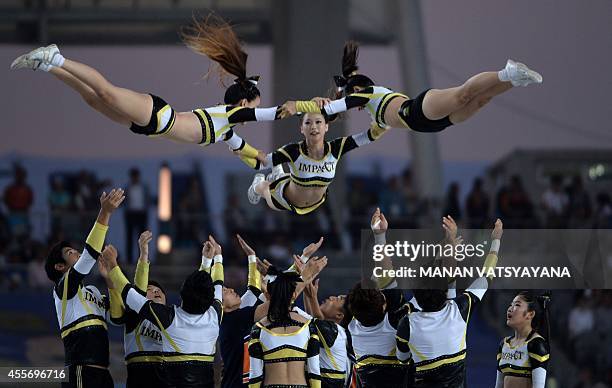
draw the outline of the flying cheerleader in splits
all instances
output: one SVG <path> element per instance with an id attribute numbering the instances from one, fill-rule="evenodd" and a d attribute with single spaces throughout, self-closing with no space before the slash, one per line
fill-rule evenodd
<path id="1" fill-rule="evenodd" d="M 314 99 L 329 102 L 321 110 L 315 101 L 290 101 L 285 105 L 290 112 L 324 112 L 329 115 L 336 114 L 354 108 L 366 108 L 374 121 L 381 127 L 408 128 L 418 132 L 439 132 L 450 126 L 464 121 L 471 117 L 494 97 L 507 91 L 516 86 L 526 86 L 533 83 L 542 83 L 542 76 L 521 63 L 508 60 L 505 68 L 500 71 L 483 72 L 468 79 L 463 85 L 446 89 L 428 89 L 422 92 L 414 99 L 381 86 L 376 86 L 373 80 L 366 76 L 357 72 L 358 46 L 356 42 L 350 41 L 345 44 L 342 65 L 342 76 L 335 76 L 334 80 L 338 89 L 337 100 L 331 101 L 321 98 Z"/>
<path id="2" fill-rule="evenodd" d="M 279 211 L 287 210 L 300 215 L 308 214 L 323 204 L 327 195 L 327 188 L 334 178 L 337 165 L 342 157 L 349 151 L 370 143 L 381 137 L 387 129 L 374 125 L 366 131 L 354 135 L 337 138 L 331 141 L 325 141 L 325 135 L 329 128 L 329 118 L 326 114 L 316 113 L 307 113 L 301 119 L 301 132 L 305 139 L 298 143 L 288 144 L 271 153 L 267 154 L 263 162 L 254 158 L 240 158 L 247 164 L 256 169 L 275 167 L 266 181 L 264 174 L 256 174 L 248 192 L 249 201 L 253 204 L 257 204 L 263 196 L 271 209 Z M 282 163 L 288 163 L 290 168 L 290 174 L 284 174 Z"/>
<path id="3" fill-rule="evenodd" d="M 217 16 L 210 15 L 204 20 L 194 20 L 195 24 L 183 31 L 183 39 L 186 45 L 196 53 L 205 55 L 218 64 L 223 71 L 236 77 L 235 82 L 227 88 L 224 98 L 224 105 L 195 109 L 190 112 L 175 112 L 173 108 L 161 98 L 152 94 L 144 94 L 113 85 L 92 67 L 63 57 L 56 45 L 38 48 L 15 59 L 11 65 L 11 69 L 29 69 L 49 72 L 80 94 L 87 104 L 110 119 L 120 124 L 128 126 L 132 132 L 149 136 L 163 136 L 176 141 L 199 144 L 204 146 L 221 141 L 226 142 L 232 151 L 242 156 L 262 159 L 265 155 L 248 144 L 232 130 L 235 125 L 250 121 L 270 121 L 289 116 L 282 106 L 267 108 L 257 108 L 260 103 L 260 92 L 257 86 L 258 76 L 247 77 L 246 64 L 248 55 L 244 52 L 236 35 L 230 25 Z"/>

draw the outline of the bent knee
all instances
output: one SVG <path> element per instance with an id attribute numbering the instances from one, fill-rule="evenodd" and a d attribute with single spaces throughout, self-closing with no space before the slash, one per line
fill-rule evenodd
<path id="1" fill-rule="evenodd" d="M 474 90 L 471 86 L 467 85 L 464 85 L 460 87 L 455 96 L 459 105 L 465 105 L 467 104 L 475 98 L 476 94 Z"/>

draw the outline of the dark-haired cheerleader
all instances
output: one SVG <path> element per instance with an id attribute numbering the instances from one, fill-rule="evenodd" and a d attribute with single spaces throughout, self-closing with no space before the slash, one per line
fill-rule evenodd
<path id="1" fill-rule="evenodd" d="M 520 388 L 524 387 L 545 388 L 547 365 L 550 358 L 548 340 L 548 311 L 550 299 L 548 295 L 538 296 L 530 291 L 522 291 L 516 295 L 508 309 L 506 324 L 514 330 L 514 335 L 504 338 L 500 344 L 497 356 L 498 371 L 497 373 L 496 388 Z"/>
<path id="2" fill-rule="evenodd" d="M 113 85 L 95 69 L 87 65 L 65 58 L 55 44 L 36 49 L 15 59 L 11 65 L 11 69 L 29 69 L 49 72 L 80 94 L 87 104 L 110 119 L 120 124 L 128 126 L 132 132 L 149 136 L 163 136 L 176 141 L 199 144 L 203 146 L 222 141 L 226 142 L 231 150 L 243 156 L 254 158 L 263 158 L 264 154 L 259 152 L 234 133 L 232 128 L 237 124 L 252 121 L 271 121 L 288 116 L 287 111 L 280 106 L 268 108 L 257 108 L 260 103 L 260 92 L 257 86 L 258 76 L 248 76 L 246 71 L 247 55 L 230 25 L 217 16 L 211 15 L 204 20 L 194 20 L 194 27 L 185 28 L 182 35 L 186 45 L 195 52 L 207 56 L 220 67 L 223 72 L 236 77 L 235 82 L 227 88 L 224 98 L 224 105 L 195 109 L 190 112 L 176 112 L 168 103 L 158 96 L 140 93 Z"/>
<path id="3" fill-rule="evenodd" d="M 526 86 L 533 83 L 542 83 L 542 76 L 521 63 L 508 60 L 505 68 L 500 71 L 493 71 L 480 73 L 470 78 L 462 85 L 446 89 L 427 89 L 412 99 L 405 95 L 377 85 L 371 78 L 357 72 L 358 46 L 356 42 L 350 41 L 345 44 L 342 67 L 342 76 L 335 76 L 334 78 L 338 91 L 336 100 L 330 102 L 326 98 L 318 101 L 289 101 L 286 105 L 290 112 L 318 112 L 323 110 L 329 115 L 340 113 L 356 107 L 367 109 L 373 120 L 381 127 L 407 128 L 420 132 L 439 132 L 451 125 L 465 121 L 472 116 L 494 97 L 509 90 L 514 86 Z M 320 110 L 317 105 L 319 101 L 329 102 Z"/>

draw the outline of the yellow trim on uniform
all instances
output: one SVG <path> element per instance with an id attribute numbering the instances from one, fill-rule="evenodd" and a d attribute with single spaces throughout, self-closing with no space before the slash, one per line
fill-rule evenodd
<path id="1" fill-rule="evenodd" d="M 93 248 L 98 252 L 101 252 L 104 242 L 108 227 L 107 225 L 104 225 L 96 221 L 86 239 L 86 244 L 90 245 Z"/>
<path id="2" fill-rule="evenodd" d="M 286 349 L 280 349 L 263 355 L 264 362 L 265 361 L 275 360 L 285 358 L 297 358 L 301 360 L 306 360 L 307 358 L 306 353 L 306 349 L 302 349 L 298 350 L 299 349 L 284 348 Z"/>
<path id="3" fill-rule="evenodd" d="M 135 273 L 134 280 L 134 285 L 140 290 L 146 292 L 148 286 L 149 270 L 150 265 L 148 261 L 143 263 L 141 260 L 138 260 Z"/>
<path id="4" fill-rule="evenodd" d="M 404 343 L 409 344 L 409 341 L 396 335 L 396 339 L 399 340 L 399 341 Z"/>
<path id="5" fill-rule="evenodd" d="M 519 370 L 507 367 L 506 368 L 502 368 L 501 371 L 503 373 L 510 373 L 519 374 L 527 376 L 530 376 L 532 372 L 531 370 Z"/>
<path id="6" fill-rule="evenodd" d="M 468 310 L 467 319 L 466 321 L 464 333 L 462 339 L 461 345 L 461 349 L 459 350 L 463 350 L 467 347 L 466 346 L 467 329 L 471 315 L 472 302 L 472 298 L 470 294 L 466 293 L 463 293 L 467 296 L 468 300 Z"/>
<path id="7" fill-rule="evenodd" d="M 293 169 L 297 171 L 297 169 L 292 158 L 291 157 L 283 148 L 278 149 L 278 151 L 288 158 Z"/>
<path id="8" fill-rule="evenodd" d="M 257 267 L 257 263 L 249 263 L 248 266 L 248 281 L 247 286 L 250 286 L 257 289 L 257 290 L 261 290 L 261 275 L 258 270 Z"/>
<path id="9" fill-rule="evenodd" d="M 321 344 L 322 344 L 325 351 L 334 369 L 339 369 L 339 367 L 336 361 L 331 352 L 331 350 L 325 339 L 325 338 L 320 331 L 318 327 L 317 326 L 317 330 L 320 340 Z"/>
<path id="10" fill-rule="evenodd" d="M 128 280 L 122 272 L 119 266 L 115 266 L 110 272 L 109 270 L 109 277 L 113 283 L 114 287 L 115 288 L 120 292 L 122 292 L 126 285 L 130 283 L 129 282 Z"/>
<path id="11" fill-rule="evenodd" d="M 340 379 L 344 380 L 346 375 L 346 373 L 344 372 L 321 372 L 321 377 L 329 378 L 334 379 Z"/>
<path id="12" fill-rule="evenodd" d="M 257 165 L 257 159 L 249 157 L 246 157 L 242 155 L 238 155 L 241 160 L 249 167 L 255 169 L 255 168 Z"/>
<path id="13" fill-rule="evenodd" d="M 163 130 L 162 123 L 162 117 L 164 113 L 170 109 L 171 109 L 170 105 L 167 104 L 156 113 L 157 119 L 157 127 L 155 133 L 158 134 L 162 134 L 159 132 Z"/>
<path id="14" fill-rule="evenodd" d="M 119 290 L 115 288 L 109 288 L 110 310 L 110 314 L 111 318 L 118 318 L 122 317 L 125 310 L 125 307 L 122 300 L 121 295 Z"/>
<path id="15" fill-rule="evenodd" d="M 152 363 L 163 362 L 163 356 L 159 355 L 144 355 L 142 356 L 137 356 L 126 360 L 126 364 L 139 363 Z"/>
<path id="16" fill-rule="evenodd" d="M 214 362 L 214 356 L 208 355 L 190 355 L 187 354 L 183 355 L 163 355 L 163 361 L 168 362 L 184 362 L 191 361 Z"/>
<path id="17" fill-rule="evenodd" d="M 496 357 L 498 361 L 501 359 L 502 355 L 501 353 L 497 353 L 497 356 Z"/>
<path id="18" fill-rule="evenodd" d="M 550 355 L 548 354 L 541 356 L 537 354 L 529 352 L 528 355 L 533 358 L 540 362 L 543 362 L 547 361 L 550 357 Z"/>
<path id="19" fill-rule="evenodd" d="M 484 271 L 488 271 L 488 269 L 493 268 L 495 268 L 498 260 L 498 257 L 496 253 L 492 252 L 490 252 L 487 256 L 484 263 L 483 268 Z"/>
<path id="20" fill-rule="evenodd" d="M 299 177 L 297 177 L 292 174 L 290 176 L 292 181 L 297 184 L 301 186 L 322 186 L 326 187 L 330 185 L 331 182 L 329 181 L 315 180 L 301 181 Z"/>
<path id="21" fill-rule="evenodd" d="M 67 305 L 68 282 L 69 276 L 69 271 L 73 268 L 69 268 L 67 272 L 65 274 L 63 279 L 64 283 L 61 302 L 62 302 L 61 321 L 61 326 L 63 327 L 64 325 L 65 313 Z"/>
<path id="22" fill-rule="evenodd" d="M 79 287 L 77 291 L 77 294 L 79 298 L 79 300 L 84 309 L 86 310 L 88 314 L 86 315 L 90 315 L 94 314 L 93 310 L 91 308 L 85 301 L 83 298 L 82 289 L 83 289 L 79 284 Z"/>
<path id="23" fill-rule="evenodd" d="M 322 111 L 314 101 L 296 101 L 296 109 L 298 112 L 305 113 L 319 113 Z"/>
<path id="24" fill-rule="evenodd" d="M 100 319 L 102 318 L 93 318 L 84 321 L 66 330 L 61 332 L 61 336 L 62 340 L 64 338 L 74 331 L 85 327 L 96 326 L 101 326 L 105 328 L 103 329 L 107 329 L 107 326 L 105 322 Z"/>
<path id="25" fill-rule="evenodd" d="M 149 308 L 156 321 L 158 327 L 162 332 L 162 333 L 166 338 L 166 339 L 170 344 L 175 351 L 180 353 L 180 349 L 178 346 L 168 333 L 161 323 L 159 319 L 155 313 L 152 309 L 150 305 L 149 304 Z"/>
<path id="26" fill-rule="evenodd" d="M 398 97 L 402 97 L 407 99 L 409 98 L 405 95 L 400 93 L 392 92 L 394 93 L 389 93 L 385 95 L 384 96 L 379 104 L 378 104 L 376 113 L 374 116 L 377 123 L 385 124 L 385 121 L 383 116 L 382 115 L 382 107 L 383 107 L 390 103 L 390 100 L 395 98 Z"/>
<path id="27" fill-rule="evenodd" d="M 210 128 L 208 118 L 205 113 L 204 110 L 200 109 L 195 109 L 193 112 L 197 114 L 200 118 L 201 123 L 204 123 L 205 128 L 204 129 L 204 138 L 201 144 L 201 145 L 205 146 L 210 144 L 212 140 L 210 137 Z"/>
<path id="28" fill-rule="evenodd" d="M 464 353 L 457 356 L 451 358 L 443 359 L 437 361 L 427 365 L 419 366 L 417 363 L 416 370 L 418 372 L 425 371 L 429 370 L 434 369 L 440 366 L 457 362 L 462 360 L 466 358 L 466 353 Z"/>
<path id="29" fill-rule="evenodd" d="M 427 357 L 422 353 L 417 350 L 412 344 L 408 342 L 408 345 L 411 352 L 415 355 L 421 360 L 426 360 Z M 397 336 L 396 337 L 397 339 Z"/>
<path id="30" fill-rule="evenodd" d="M 245 143 L 244 147 L 239 151 L 241 155 L 247 157 L 251 158 L 255 158 L 259 155 L 259 151 L 248 143 Z"/>
<path id="31" fill-rule="evenodd" d="M 213 260 L 213 264 L 212 264 L 210 273 L 212 281 L 215 282 L 219 281 L 223 282 L 224 280 L 223 262 L 214 262 L 214 257 Z"/>
<path id="32" fill-rule="evenodd" d="M 362 360 L 357 362 L 355 365 L 357 369 L 358 369 L 365 366 L 372 365 L 401 365 L 401 363 L 398 359 L 392 360 L 384 359 L 380 359 L 375 356 L 369 356 Z"/>
<path id="33" fill-rule="evenodd" d="M 321 388 L 321 386 L 322 382 L 318 379 L 314 378 L 309 378 L 308 381 L 308 387 L 311 388 Z"/>
<path id="34" fill-rule="evenodd" d="M 140 321 L 136 327 L 135 330 L 135 340 L 139 351 L 143 351 L 144 350 L 140 337 L 140 333 L 139 333 L 141 325 L 142 325 L 143 321 Z"/>
<path id="35" fill-rule="evenodd" d="M 276 333 L 267 328 L 259 322 L 256 325 L 273 336 L 284 337 L 289 336 L 293 336 L 298 334 L 309 326 L 311 320 L 307 320 L 301 328 L 293 332 L 289 333 Z"/>

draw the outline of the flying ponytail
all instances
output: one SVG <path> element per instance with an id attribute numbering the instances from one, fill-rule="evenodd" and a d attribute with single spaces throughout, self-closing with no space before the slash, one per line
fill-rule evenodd
<path id="1" fill-rule="evenodd" d="M 357 71 L 359 69 L 357 64 L 359 52 L 359 44 L 354 41 L 347 41 L 344 46 L 342 61 L 342 76 L 338 75 L 334 76 L 334 81 L 337 88 L 337 97 L 341 97 L 344 94 L 350 94 L 354 92 L 356 86 L 364 88 L 374 85 L 374 82 L 368 77 L 362 74 L 358 74 Z"/>
<path id="2" fill-rule="evenodd" d="M 193 25 L 183 27 L 181 31 L 182 41 L 195 53 L 209 57 L 219 67 L 219 75 L 222 81 L 224 75 L 228 74 L 236 77 L 233 84 L 227 88 L 224 98 L 225 104 L 235 105 L 244 99 L 251 101 L 261 95 L 256 85 L 260 76 L 247 76 L 246 67 L 248 55 L 243 49 L 240 41 L 231 26 L 224 19 L 212 13 L 204 19 L 193 17 Z M 206 75 L 210 75 L 210 68 Z"/>

